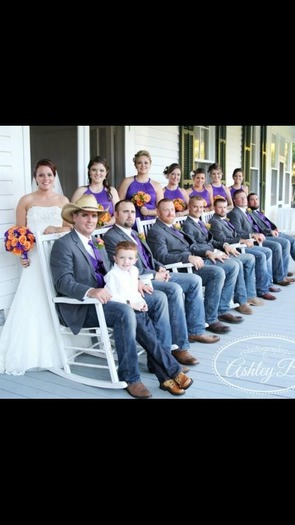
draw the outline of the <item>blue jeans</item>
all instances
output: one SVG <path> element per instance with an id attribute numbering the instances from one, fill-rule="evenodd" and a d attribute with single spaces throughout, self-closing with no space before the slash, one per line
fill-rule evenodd
<path id="1" fill-rule="evenodd" d="M 202 287 L 202 281 L 200 277 L 191 273 L 177 272 L 170 272 L 170 282 L 161 282 L 153 279 L 153 285 L 155 289 L 160 289 L 167 294 L 170 318 L 170 322 L 172 335 L 172 342 L 177 345 L 180 349 L 188 350 L 190 346 L 188 340 L 188 335 L 201 335 L 205 333 L 205 314 Z M 177 294 L 171 295 L 171 289 L 177 289 Z"/>
<path id="2" fill-rule="evenodd" d="M 210 325 L 218 321 L 218 316 L 226 312 L 230 309 L 230 301 L 232 297 L 238 273 L 238 265 L 231 261 L 226 261 L 229 263 L 226 269 L 222 263 L 214 263 L 207 258 L 203 267 L 198 270 L 194 269 L 194 272 L 201 277 L 203 286 L 205 287 L 205 291 L 204 304 L 205 308 L 206 322 Z"/>
<path id="3" fill-rule="evenodd" d="M 268 248 L 260 246 L 255 246 L 251 248 L 245 248 L 245 252 L 254 255 L 255 259 L 256 290 L 258 296 L 262 296 L 264 294 L 269 292 L 269 288 L 272 283 L 272 251 Z"/>
<path id="4" fill-rule="evenodd" d="M 279 234 L 279 238 L 287 239 L 290 243 L 290 254 L 293 260 L 295 260 L 295 238 L 289 235 L 280 232 Z"/>
<path id="5" fill-rule="evenodd" d="M 153 324 L 147 312 L 135 312 L 137 324 L 136 333 L 136 338 L 139 344 L 146 350 L 147 354 L 148 367 L 152 369 L 161 384 L 168 379 L 176 377 L 182 368 L 171 353 L 171 349 L 165 350 L 162 348 L 157 338 Z"/>
<path id="6" fill-rule="evenodd" d="M 162 348 L 171 352 L 172 339 L 171 328 L 170 324 L 168 303 L 166 295 L 162 291 L 154 289 L 153 293 L 150 295 L 145 292 L 144 297 L 148 305 L 148 315 L 152 321 L 154 326 L 157 337 L 160 343 Z"/>
<path id="7" fill-rule="evenodd" d="M 283 280 L 287 276 L 289 263 L 290 249 L 290 242 L 286 239 L 282 237 L 278 237 L 268 236 L 263 243 L 263 246 L 269 247 L 272 251 L 273 255 L 272 259 L 273 265 L 273 279 L 275 283 Z"/>
<path id="8" fill-rule="evenodd" d="M 140 382 L 140 376 L 138 360 L 136 340 L 137 332 L 137 323 L 135 313 L 131 307 L 126 304 L 110 301 L 102 306 L 104 311 L 107 326 L 113 329 L 114 340 L 118 357 L 118 376 L 120 381 L 125 381 L 129 384 Z M 89 327 L 97 326 L 98 323 L 95 306 L 89 305 L 87 314 L 83 327 Z"/>
<path id="9" fill-rule="evenodd" d="M 234 292 L 234 301 L 240 304 L 246 304 L 247 299 L 251 298 L 256 297 L 256 290 L 255 267 L 255 257 L 250 254 L 244 253 L 233 259 L 239 264 L 239 272 Z"/>

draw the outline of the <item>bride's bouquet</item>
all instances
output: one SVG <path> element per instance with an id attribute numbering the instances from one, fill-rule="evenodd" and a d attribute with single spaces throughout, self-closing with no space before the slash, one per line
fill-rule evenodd
<path id="1" fill-rule="evenodd" d="M 21 256 L 24 260 L 28 258 L 28 252 L 33 248 L 36 241 L 34 234 L 26 227 L 21 227 L 13 226 L 4 233 L 5 250 L 11 252 L 15 255 Z"/>

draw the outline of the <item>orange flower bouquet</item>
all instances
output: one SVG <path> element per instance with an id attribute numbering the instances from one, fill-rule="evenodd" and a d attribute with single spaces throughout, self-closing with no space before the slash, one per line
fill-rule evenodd
<path id="1" fill-rule="evenodd" d="M 28 259 L 28 252 L 33 248 L 36 241 L 35 237 L 31 231 L 26 227 L 18 227 L 15 225 L 10 228 L 5 232 L 4 236 L 5 250 L 11 252 L 16 255 L 20 256 L 24 259 Z"/>
<path id="2" fill-rule="evenodd" d="M 176 211 L 179 212 L 183 211 L 186 207 L 185 201 L 180 198 L 175 198 L 177 199 L 173 199 L 173 203 Z"/>
<path id="3" fill-rule="evenodd" d="M 111 214 L 107 211 L 102 215 L 101 215 L 98 222 L 98 226 L 102 227 L 111 220 Z"/>
<path id="4" fill-rule="evenodd" d="M 142 191 L 138 191 L 137 193 L 133 194 L 132 199 L 131 199 L 134 204 L 139 207 L 143 206 L 151 200 L 151 196 L 148 194 Z"/>

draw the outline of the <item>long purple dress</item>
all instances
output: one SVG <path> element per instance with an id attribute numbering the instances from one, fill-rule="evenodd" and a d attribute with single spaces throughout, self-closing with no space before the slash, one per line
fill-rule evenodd
<path id="1" fill-rule="evenodd" d="M 209 207 L 211 206 L 211 200 L 209 191 L 205 188 L 201 191 L 196 191 L 194 188 L 193 190 L 189 195 L 189 197 L 198 196 L 202 197 L 206 202 L 206 206 Z"/>
<path id="2" fill-rule="evenodd" d="M 142 183 L 137 181 L 134 175 L 134 180 L 129 186 L 126 193 L 125 199 L 132 200 L 133 195 L 140 191 L 142 191 L 150 195 L 151 199 L 145 206 L 148 209 L 156 209 L 157 196 L 153 185 L 151 184 L 150 179 L 146 182 Z M 151 215 L 145 215 L 147 216 L 142 215 L 140 211 L 140 207 L 135 205 L 136 213 L 136 217 L 140 217 L 141 220 L 155 219 L 155 216 Z"/>
<path id="3" fill-rule="evenodd" d="M 239 189 L 240 191 L 240 189 L 245 191 L 245 187 L 243 185 L 239 188 L 235 188 L 231 186 L 229 187 L 232 199 L 233 199 L 233 196 L 234 192 L 238 190 Z"/>
<path id="4" fill-rule="evenodd" d="M 108 195 L 109 195 L 106 189 L 104 187 L 100 192 L 96 193 L 92 192 L 88 186 L 87 190 L 83 193 L 86 194 L 93 195 L 96 199 L 98 203 L 102 205 L 105 208 L 109 208 L 108 211 L 109 212 L 112 217 L 114 213 L 114 211 L 113 200 L 109 200 Z"/>
<path id="5" fill-rule="evenodd" d="M 179 188 L 178 186 L 175 190 L 171 190 L 165 187 L 164 190 L 164 198 L 167 198 L 172 200 L 177 199 L 179 199 L 184 202 L 185 206 L 183 209 L 186 209 L 187 205 Z M 176 212 L 178 211 L 182 211 L 180 210 L 176 210 Z"/>
<path id="6" fill-rule="evenodd" d="M 211 184 L 211 185 L 213 192 L 213 201 L 216 196 L 220 196 L 225 198 L 227 201 L 227 196 L 225 191 L 223 183 L 221 186 L 217 187 L 216 187 Z"/>

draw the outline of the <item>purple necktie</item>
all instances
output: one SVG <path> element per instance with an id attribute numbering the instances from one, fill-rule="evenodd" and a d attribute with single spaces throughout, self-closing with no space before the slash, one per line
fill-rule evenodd
<path id="1" fill-rule="evenodd" d="M 146 267 L 149 269 L 151 268 L 150 257 L 149 253 L 146 251 L 145 247 L 142 243 L 139 237 L 132 231 L 131 234 L 132 237 L 135 241 L 137 245 L 139 251 L 142 257 L 145 262 Z"/>
<path id="2" fill-rule="evenodd" d="M 263 213 L 258 210 L 253 210 L 252 214 L 257 214 L 260 219 L 269 229 L 271 229 L 271 225 L 270 223 Z"/>
<path id="3" fill-rule="evenodd" d="M 208 231 L 204 223 L 199 219 L 198 224 L 203 232 L 206 236 L 207 239 L 208 236 Z"/>
<path id="4" fill-rule="evenodd" d="M 231 231 L 235 231 L 235 229 L 233 225 L 226 219 L 224 219 L 223 222 Z"/>
<path id="5" fill-rule="evenodd" d="M 101 256 L 98 249 L 95 246 L 92 240 L 89 240 L 88 243 L 92 248 L 95 256 L 94 258 L 90 253 L 89 255 L 91 259 L 91 262 L 93 266 L 96 276 L 97 279 L 98 287 L 104 287 L 104 281 L 103 277 L 106 273 Z"/>
<path id="6" fill-rule="evenodd" d="M 173 232 L 177 234 L 179 238 L 184 239 L 184 235 L 177 229 L 178 228 L 172 227 L 172 230 L 175 231 Z"/>
<path id="7" fill-rule="evenodd" d="M 246 216 L 248 220 L 251 224 L 253 229 L 257 232 L 259 233 L 259 228 L 255 222 L 252 216 L 249 212 L 246 211 Z"/>

